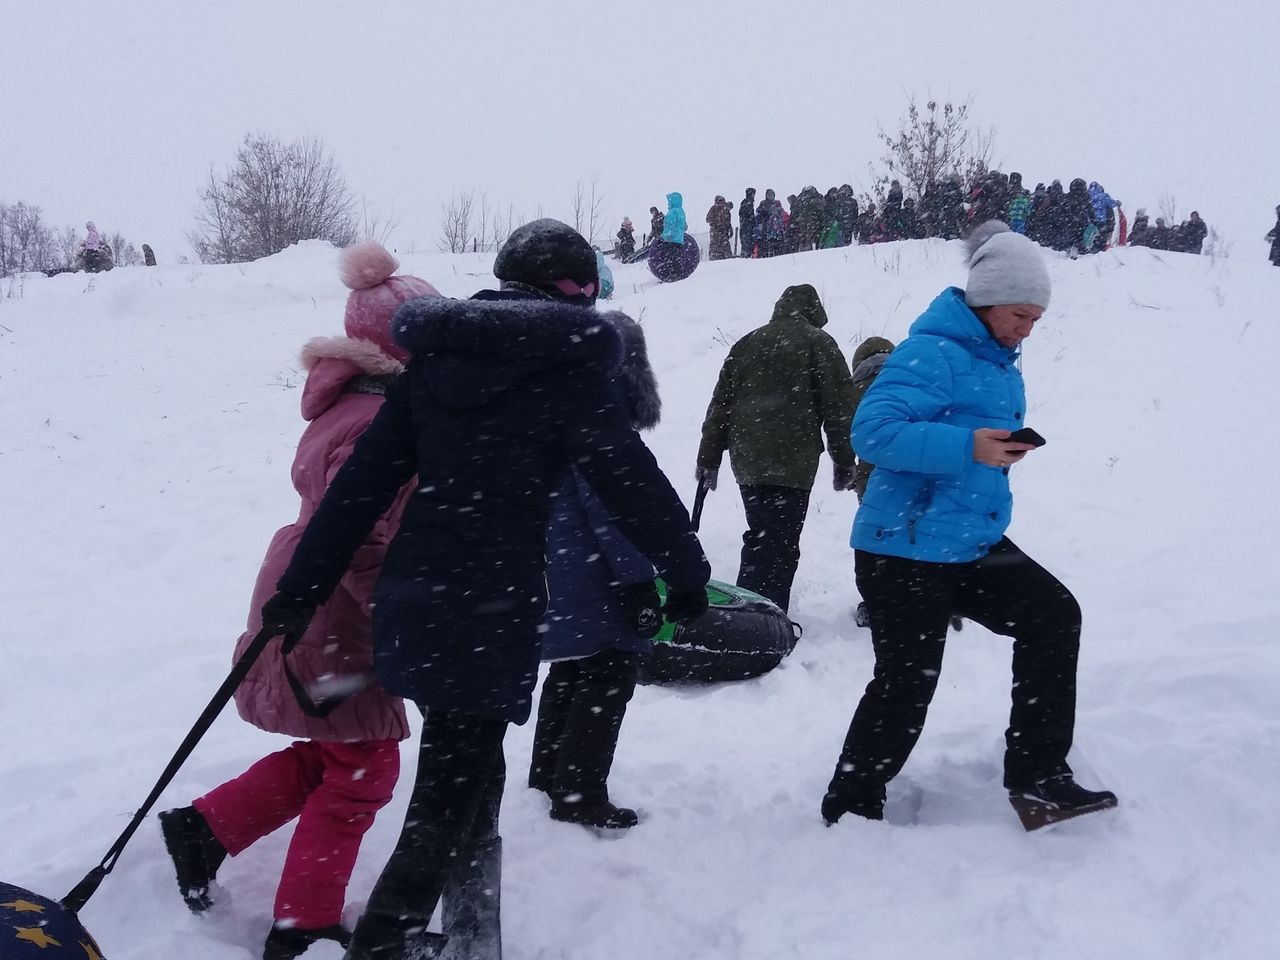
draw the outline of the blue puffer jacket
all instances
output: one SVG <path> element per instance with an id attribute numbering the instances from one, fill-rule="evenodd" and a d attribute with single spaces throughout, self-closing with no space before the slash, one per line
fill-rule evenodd
<path id="1" fill-rule="evenodd" d="M 676 191 L 667 195 L 669 209 L 665 218 L 661 239 L 666 242 L 683 243 L 687 227 L 686 217 L 682 205 L 682 195 Z"/>
<path id="2" fill-rule="evenodd" d="M 908 337 L 890 356 L 859 406 L 850 432 L 856 455 L 876 465 L 854 522 L 851 544 L 855 549 L 923 561 L 957 563 L 980 559 L 1004 534 L 1011 520 L 1012 499 L 1006 470 L 973 461 L 973 430 L 984 427 L 1013 430 L 1024 425 L 1025 397 L 1023 379 L 1015 363 L 1019 353 L 998 343 L 964 301 L 964 291 L 953 286 L 938 296 L 912 326 Z"/>

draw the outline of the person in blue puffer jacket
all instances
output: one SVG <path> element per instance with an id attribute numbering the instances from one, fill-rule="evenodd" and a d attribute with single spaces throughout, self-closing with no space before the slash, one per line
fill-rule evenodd
<path id="1" fill-rule="evenodd" d="M 678 244 L 683 244 L 687 226 L 686 216 L 682 206 L 682 196 L 678 191 L 667 194 L 669 208 L 665 217 L 661 237 L 662 241 Z"/>
<path id="2" fill-rule="evenodd" d="M 626 708 L 635 691 L 641 657 L 652 652 L 651 639 L 662 625 L 653 564 L 619 530 L 611 514 L 576 467 L 570 467 L 556 501 L 547 534 L 549 608 L 542 624 L 542 660 L 552 662 L 540 695 L 528 785 L 549 794 L 552 819 L 606 829 L 626 829 L 638 823 L 636 811 L 610 803 L 607 784 Z M 600 314 L 620 335 L 624 355 L 611 380 L 636 430 L 652 429 L 660 419 L 661 405 L 641 326 L 622 312 Z"/>
<path id="3" fill-rule="evenodd" d="M 867 605 L 876 659 L 874 674 L 853 717 L 836 770 L 821 806 L 828 825 L 847 813 L 882 820 L 887 784 L 903 767 L 920 734 L 938 680 L 949 619 L 954 612 L 1013 640 L 1013 702 L 1004 761 L 1004 784 L 1020 816 L 1051 811 L 1057 818 L 1116 804 L 1114 793 L 1086 790 L 1076 784 L 1066 758 L 1072 742 L 1081 611 L 1069 590 L 1005 536 L 1013 512 L 1008 469 L 1035 447 L 1011 440 L 1011 432 L 1024 426 L 1025 396 L 1018 351 L 1049 303 L 1050 279 L 1037 245 L 997 220 L 976 227 L 968 240 L 969 272 L 966 289 L 948 288 L 934 300 L 886 362 L 857 409 L 850 435 L 857 455 L 875 464 L 852 531 L 857 587 Z"/>

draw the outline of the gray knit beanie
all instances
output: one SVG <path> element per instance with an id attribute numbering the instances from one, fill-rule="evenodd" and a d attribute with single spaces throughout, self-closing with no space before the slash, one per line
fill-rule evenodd
<path id="1" fill-rule="evenodd" d="M 997 220 L 989 220 L 976 227 L 965 242 L 969 257 L 969 272 L 965 295 L 966 304 L 973 308 L 1004 304 L 1033 304 L 1047 309 L 1050 299 L 1051 285 L 1048 272 L 1037 244 L 1023 235 L 1012 232 L 1007 224 Z"/>

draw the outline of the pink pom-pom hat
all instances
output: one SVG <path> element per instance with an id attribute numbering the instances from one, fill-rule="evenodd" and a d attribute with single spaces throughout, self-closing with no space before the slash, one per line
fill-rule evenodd
<path id="1" fill-rule="evenodd" d="M 440 296 L 439 291 L 426 281 L 409 275 L 393 275 L 400 262 L 377 241 L 365 240 L 343 249 L 340 256 L 339 273 L 343 283 L 351 289 L 345 309 L 345 330 L 348 337 L 372 342 L 385 352 L 403 363 L 409 356 L 392 340 L 390 326 L 393 312 L 404 301 L 424 296 Z"/>

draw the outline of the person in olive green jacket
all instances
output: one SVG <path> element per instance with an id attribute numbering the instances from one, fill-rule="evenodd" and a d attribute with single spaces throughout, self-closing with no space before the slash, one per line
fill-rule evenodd
<path id="1" fill-rule="evenodd" d="M 853 410 L 855 414 L 858 405 L 895 346 L 892 342 L 880 336 L 872 336 L 867 338 L 856 348 L 851 362 L 854 395 Z M 860 504 L 864 496 L 874 465 L 858 455 L 855 469 L 854 488 Z M 868 627 L 870 622 L 865 602 L 860 600 L 854 613 L 858 627 Z"/>
<path id="2" fill-rule="evenodd" d="M 851 362 L 853 377 L 853 401 L 852 410 L 856 413 L 857 406 L 868 388 L 874 380 L 885 360 L 894 348 L 894 344 L 885 338 L 876 336 L 866 338 L 856 349 Z M 854 489 L 860 503 L 864 497 L 869 477 L 875 466 L 861 457 L 857 457 L 854 480 Z"/>
<path id="3" fill-rule="evenodd" d="M 821 329 L 828 318 L 815 289 L 809 284 L 788 287 L 777 302 L 771 321 L 735 342 L 724 363 L 703 424 L 696 474 L 699 485 L 714 491 L 724 451 L 729 450 L 731 468 L 741 490 L 747 521 L 737 585 L 766 597 L 786 611 L 799 559 L 799 541 L 823 443 L 824 430 L 833 464 L 833 486 L 838 491 L 853 489 L 855 457 L 849 440 L 855 393 L 851 373 L 835 340 Z"/>

